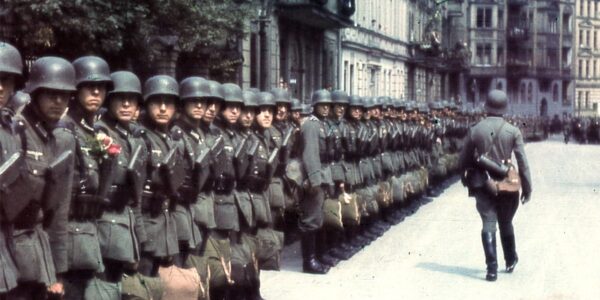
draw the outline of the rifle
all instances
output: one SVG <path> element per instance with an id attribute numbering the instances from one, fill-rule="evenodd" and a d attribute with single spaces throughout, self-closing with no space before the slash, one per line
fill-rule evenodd
<path id="1" fill-rule="evenodd" d="M 49 166 L 45 173 L 46 183 L 44 188 L 43 197 L 44 208 L 54 208 L 54 204 L 64 201 L 63 197 L 65 193 L 71 193 L 71 191 L 66 191 L 64 185 L 60 182 L 67 177 L 72 169 L 72 162 L 73 154 L 72 150 L 66 150 L 57 157 Z"/>
<path id="2" fill-rule="evenodd" d="M 278 157 L 279 148 L 276 148 L 271 154 L 268 159 L 267 164 L 267 181 L 265 182 L 269 183 L 273 177 L 277 168 L 279 164 L 279 162 L 276 158 Z"/>
<path id="3" fill-rule="evenodd" d="M 132 157 L 131 155 L 130 161 L 127 167 L 127 177 L 134 189 L 133 192 L 136 203 L 141 200 L 142 195 L 143 181 L 142 175 L 140 170 L 142 170 L 143 166 L 143 160 L 140 159 L 142 149 L 142 145 L 138 145 L 134 151 Z"/>
<path id="4" fill-rule="evenodd" d="M 289 126 L 284 135 L 281 146 L 281 153 L 280 162 L 284 165 L 286 165 L 290 158 L 291 151 L 290 151 L 289 147 L 289 143 L 293 133 L 294 129 L 292 126 Z"/>
<path id="5" fill-rule="evenodd" d="M 183 184 L 185 177 L 183 168 L 178 168 L 177 164 L 178 160 L 178 156 L 176 154 L 178 148 L 174 147 L 167 153 L 160 166 L 159 170 L 162 176 L 166 186 L 167 190 L 171 197 L 175 200 L 179 202 L 181 200 L 178 191 L 179 187 Z"/>
<path id="6" fill-rule="evenodd" d="M 247 156 L 247 151 L 243 151 L 247 149 L 246 148 L 248 141 L 248 137 L 244 137 L 238 146 L 234 153 L 234 160 L 236 168 L 236 173 L 238 177 L 238 180 L 244 174 L 245 174 L 247 169 L 249 165 L 249 160 Z"/>
<path id="7" fill-rule="evenodd" d="M 197 191 L 201 191 L 206 183 L 210 174 L 210 148 L 205 148 L 201 150 L 194 163 L 194 175 L 196 186 Z"/>
<path id="8" fill-rule="evenodd" d="M 18 178 L 20 174 L 20 164 L 22 156 L 22 152 L 15 152 L 4 162 L 0 166 L 0 190 L 4 190 Z"/>

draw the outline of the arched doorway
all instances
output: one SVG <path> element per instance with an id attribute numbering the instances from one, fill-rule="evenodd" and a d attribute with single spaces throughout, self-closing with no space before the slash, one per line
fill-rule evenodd
<path id="1" fill-rule="evenodd" d="M 540 116 L 545 117 L 548 115 L 548 104 L 546 98 L 543 98 L 541 102 L 540 109 Z"/>

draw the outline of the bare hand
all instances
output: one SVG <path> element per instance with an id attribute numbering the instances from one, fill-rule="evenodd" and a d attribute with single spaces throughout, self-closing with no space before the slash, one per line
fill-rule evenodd
<path id="1" fill-rule="evenodd" d="M 531 195 L 528 192 L 527 194 L 523 193 L 521 196 L 521 202 L 523 205 L 529 202 L 530 200 Z"/>
<path id="2" fill-rule="evenodd" d="M 53 294 L 64 295 L 64 287 L 62 283 L 61 282 L 57 282 L 49 286 L 47 290 L 48 292 Z"/>

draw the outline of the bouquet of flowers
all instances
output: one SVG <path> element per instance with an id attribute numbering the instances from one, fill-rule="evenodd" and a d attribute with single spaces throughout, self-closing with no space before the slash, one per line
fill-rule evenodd
<path id="1" fill-rule="evenodd" d="M 115 157 L 119 155 L 121 151 L 121 145 L 115 143 L 113 139 L 109 136 L 104 133 L 98 133 L 95 138 L 90 141 L 91 147 L 90 154 L 97 157 L 102 160 L 102 159 L 106 159 L 110 157 Z"/>

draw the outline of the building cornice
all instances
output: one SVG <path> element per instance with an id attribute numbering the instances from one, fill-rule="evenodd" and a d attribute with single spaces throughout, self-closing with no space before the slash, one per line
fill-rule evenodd
<path id="1" fill-rule="evenodd" d="M 360 51 L 367 54 L 376 52 L 380 54 L 380 57 L 386 58 L 392 60 L 399 60 L 405 62 L 411 59 L 406 55 L 392 53 L 383 49 L 376 47 L 371 47 L 358 42 L 350 41 L 342 41 L 342 48 Z"/>

